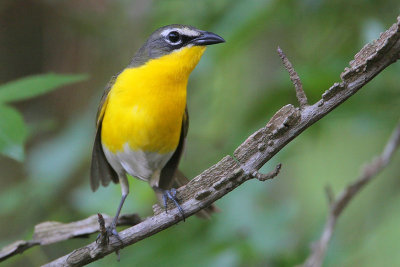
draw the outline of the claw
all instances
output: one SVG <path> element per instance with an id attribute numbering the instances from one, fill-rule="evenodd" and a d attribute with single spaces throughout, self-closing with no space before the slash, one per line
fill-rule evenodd
<path id="1" fill-rule="evenodd" d="M 115 226 L 111 225 L 108 227 L 107 227 L 105 232 L 103 233 L 99 233 L 96 239 L 96 242 L 97 244 L 100 239 L 100 244 L 104 244 L 107 245 L 109 244 L 110 236 L 114 236 L 115 237 L 122 243 L 122 240 L 117 231 Z"/>
<path id="2" fill-rule="evenodd" d="M 95 241 L 96 243 L 97 244 L 100 239 L 102 236 L 102 235 L 100 232 L 97 236 Z"/>
<path id="3" fill-rule="evenodd" d="M 170 199 L 175 205 L 178 209 L 181 215 L 182 215 L 183 221 L 185 221 L 185 215 L 183 210 L 179 204 L 176 198 L 176 192 L 177 192 L 175 188 L 173 188 L 169 190 L 165 190 L 163 194 L 163 202 L 166 213 L 168 212 L 167 207 L 167 199 Z"/>
<path id="4" fill-rule="evenodd" d="M 108 233 L 113 236 L 116 236 L 119 240 L 120 238 L 120 237 L 118 233 L 115 228 L 108 228 Z"/>
<path id="5" fill-rule="evenodd" d="M 167 202 L 167 195 L 165 192 L 162 197 L 163 199 L 163 203 L 165 210 L 166 213 L 168 213 Z"/>
<path id="6" fill-rule="evenodd" d="M 172 198 L 173 196 L 175 199 L 176 195 L 177 192 L 175 188 L 171 188 L 170 191 L 170 193 L 172 194 Z"/>

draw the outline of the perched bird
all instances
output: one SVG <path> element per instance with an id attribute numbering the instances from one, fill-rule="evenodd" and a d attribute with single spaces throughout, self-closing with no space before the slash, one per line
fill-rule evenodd
<path id="1" fill-rule="evenodd" d="M 184 213 L 175 196 L 175 191 L 174 187 L 184 185 L 186 179 L 177 169 L 183 149 L 188 129 L 188 113 L 186 105 L 187 86 L 189 75 L 198 63 L 207 45 L 225 42 L 223 38 L 213 33 L 197 29 L 191 26 L 175 24 L 157 29 L 137 52 L 127 67 L 112 78 L 106 87 L 97 114 L 97 130 L 93 148 L 90 179 L 92 191 L 96 191 L 100 184 L 107 186 L 110 181 L 121 184 L 122 197 L 112 224 L 108 228 L 108 234 L 118 236 L 116 225 L 123 204 L 129 192 L 127 174 L 148 182 L 155 192 L 162 196 L 165 208 L 168 199 L 172 200 L 184 218 Z"/>

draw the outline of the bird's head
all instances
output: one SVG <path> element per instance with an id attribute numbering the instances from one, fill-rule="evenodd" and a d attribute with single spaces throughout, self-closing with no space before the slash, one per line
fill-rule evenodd
<path id="1" fill-rule="evenodd" d="M 174 24 L 162 27 L 153 32 L 145 43 L 134 56 L 129 66 L 132 67 L 139 67 L 155 59 L 168 59 L 169 68 L 173 68 L 173 63 L 175 63 L 181 67 L 190 69 L 190 71 L 196 66 L 207 45 L 218 44 L 226 41 L 218 35 L 211 32 L 203 31 L 187 25 Z"/>

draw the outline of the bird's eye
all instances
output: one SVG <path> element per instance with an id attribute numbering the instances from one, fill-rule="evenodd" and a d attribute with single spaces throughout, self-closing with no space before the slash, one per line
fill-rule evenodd
<path id="1" fill-rule="evenodd" d="M 180 34 L 176 31 L 174 31 L 170 32 L 167 36 L 168 40 L 172 43 L 178 43 L 181 39 L 181 38 Z"/>

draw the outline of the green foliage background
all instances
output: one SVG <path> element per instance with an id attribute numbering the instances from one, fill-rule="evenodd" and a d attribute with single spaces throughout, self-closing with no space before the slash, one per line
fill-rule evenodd
<path id="1" fill-rule="evenodd" d="M 154 29 L 170 23 L 188 24 L 220 34 L 228 41 L 224 44 L 210 47 L 191 76 L 189 83 L 189 107 L 191 122 L 186 153 L 181 168 L 189 177 L 193 177 L 235 149 L 251 133 L 264 125 L 279 108 L 288 103 L 297 104 L 293 88 L 276 52 L 276 46 L 281 46 L 296 68 L 311 102 L 318 100 L 323 92 L 340 79 L 339 75 L 359 49 L 396 21 L 400 8 L 399 1 L 345 1 L 303 0 L 299 1 L 223 0 L 187 1 L 169 0 L 159 1 L 97 0 L 87 1 L 5 0 L 0 3 L 0 85 L 28 75 L 52 72 L 88 74 L 90 79 L 41 96 L 0 106 L 0 126 L 14 124 L 12 131 L 21 143 L 27 137 L 25 161 L 21 162 L 5 157 L 0 157 L 0 246 L 22 239 L 31 239 L 34 224 L 48 220 L 67 222 L 81 219 L 100 211 L 113 215 L 120 199 L 120 187 L 112 185 L 93 194 L 89 187 L 89 167 L 96 109 L 104 86 L 109 78 L 127 65 L 131 57 Z M 267 172 L 278 162 L 283 162 L 283 170 L 277 179 L 264 183 L 251 180 L 216 203 L 223 210 L 209 222 L 193 218 L 123 250 L 119 266 L 291 266 L 303 262 L 309 251 L 310 243 L 319 237 L 326 216 L 327 206 L 324 188 L 329 183 L 337 193 L 358 175 L 360 166 L 380 152 L 399 118 L 400 110 L 399 99 L 400 67 L 399 62 L 388 68 L 348 101 L 293 141 L 262 169 Z M 351 203 L 340 218 L 324 266 L 399 266 L 400 214 L 400 157 L 399 152 L 389 167 Z M 7 266 L 37 266 L 63 255 L 94 240 L 95 236 L 86 239 L 72 240 L 45 247 L 36 247 L 6 261 Z M 131 192 L 122 212 L 138 212 L 143 216 L 150 215 L 155 196 L 145 183 L 131 179 Z M 111 255 L 91 265 L 96 266 L 117 265 L 115 256 Z M 23 160 L 19 154 L 13 158 Z"/>

